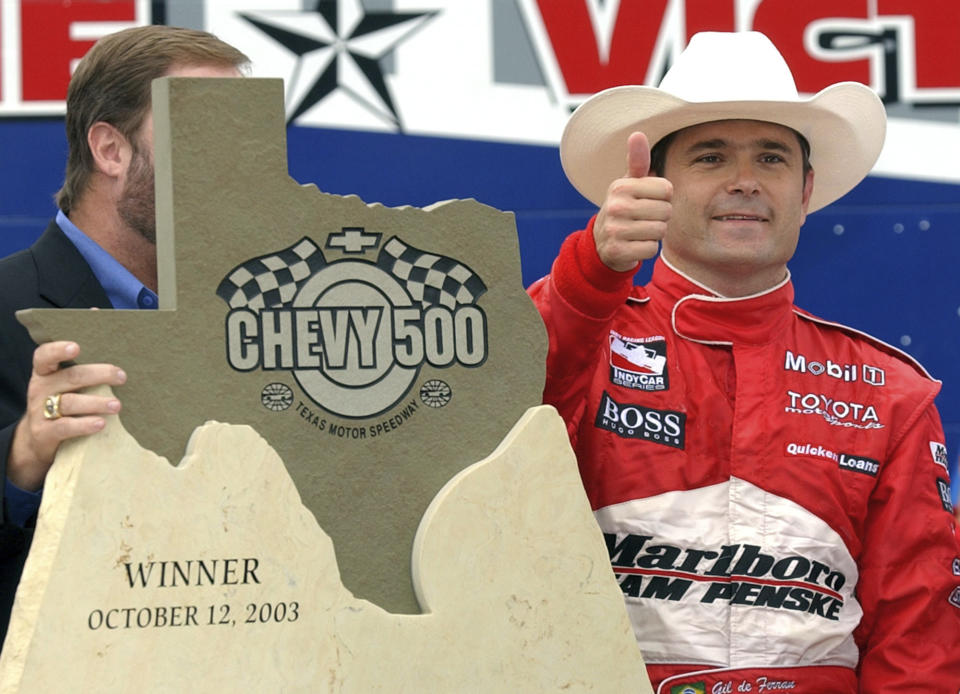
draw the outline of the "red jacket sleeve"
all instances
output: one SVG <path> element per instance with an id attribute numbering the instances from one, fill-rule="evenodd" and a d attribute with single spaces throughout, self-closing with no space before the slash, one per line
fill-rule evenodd
<path id="1" fill-rule="evenodd" d="M 885 465 L 885 473 L 874 492 L 868 510 L 864 550 L 860 560 L 859 596 L 865 614 L 855 634 L 860 650 L 860 692 L 874 694 L 894 693 L 955 694 L 960 690 L 960 550 L 956 520 L 950 510 L 948 470 L 936 462 L 936 447 L 944 441 L 940 420 L 932 401 L 937 389 L 933 388 L 917 416 L 909 418 Z"/>
<path id="2" fill-rule="evenodd" d="M 555 406 L 566 423 L 573 444 L 585 399 L 585 393 L 596 364 L 596 355 L 607 343 L 610 323 L 616 310 L 623 304 L 631 290 L 635 269 L 622 273 L 611 270 L 604 265 L 597 254 L 593 238 L 593 217 L 586 229 L 571 234 L 563 244 L 550 274 L 532 285 L 528 290 L 546 325 L 549 341 L 543 402 Z"/>

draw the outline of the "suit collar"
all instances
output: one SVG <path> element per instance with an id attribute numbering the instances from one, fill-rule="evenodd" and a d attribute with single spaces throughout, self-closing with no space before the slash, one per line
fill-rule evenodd
<path id="1" fill-rule="evenodd" d="M 688 340 L 710 344 L 765 345 L 780 336 L 793 319 L 793 306 L 794 292 L 789 273 L 781 283 L 765 291 L 750 296 L 734 298 L 723 297 L 676 270 L 662 256 L 655 264 L 652 281 L 647 288 L 653 299 L 671 312 L 674 331 L 680 336 Z"/>
<path id="2" fill-rule="evenodd" d="M 85 260 L 55 222 L 52 220 L 44 232 L 31 248 L 38 272 L 38 291 L 41 297 L 60 308 L 87 308 L 91 307 L 112 308 L 108 298 Z"/>

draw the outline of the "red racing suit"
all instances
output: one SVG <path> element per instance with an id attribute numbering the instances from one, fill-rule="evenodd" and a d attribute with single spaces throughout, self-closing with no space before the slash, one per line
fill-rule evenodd
<path id="1" fill-rule="evenodd" d="M 588 497 L 602 530 L 648 672 L 658 692 L 790 692 L 794 694 L 906 693 L 955 694 L 960 690 L 960 543 L 952 511 L 943 431 L 933 402 L 940 386 L 913 360 L 888 345 L 848 328 L 820 320 L 795 308 L 790 278 L 767 292 L 739 299 L 721 298 L 657 259 L 650 285 L 634 288 L 631 273 L 615 273 L 604 266 L 596 253 L 591 227 L 567 238 L 550 274 L 529 288 L 548 329 L 549 347 L 544 402 L 556 406 L 566 423 Z"/>

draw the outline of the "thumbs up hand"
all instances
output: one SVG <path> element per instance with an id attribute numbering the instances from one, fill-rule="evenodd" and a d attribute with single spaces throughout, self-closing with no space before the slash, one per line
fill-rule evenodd
<path id="1" fill-rule="evenodd" d="M 612 182 L 594 224 L 594 238 L 599 257 L 606 266 L 615 271 L 625 271 L 639 267 L 641 262 L 656 255 L 660 241 L 664 236 L 671 213 L 672 184 L 664 178 L 649 177 L 650 147 L 646 137 L 642 132 L 633 132 L 628 139 L 628 151 L 625 176 Z"/>

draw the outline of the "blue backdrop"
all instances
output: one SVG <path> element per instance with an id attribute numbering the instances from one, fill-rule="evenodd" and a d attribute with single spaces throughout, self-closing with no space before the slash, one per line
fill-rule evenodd
<path id="1" fill-rule="evenodd" d="M 915 356 L 944 386 L 937 402 L 943 418 L 957 499 L 957 458 L 960 451 L 960 282 L 955 266 L 960 258 L 960 186 L 870 177 L 848 196 L 808 218 L 792 268 L 799 305 L 818 315 L 865 331 Z M 556 148 L 309 128 L 293 126 L 288 130 L 289 173 L 301 183 L 313 182 L 326 192 L 359 195 L 363 200 L 393 206 L 426 205 L 439 200 L 470 197 L 515 214 L 525 285 L 546 273 L 565 235 L 583 225 L 595 209 L 572 189 L 562 173 Z M 0 191 L 0 257 L 31 243 L 56 211 L 51 198 L 61 183 L 66 150 L 62 119 L 0 119 Z"/>

